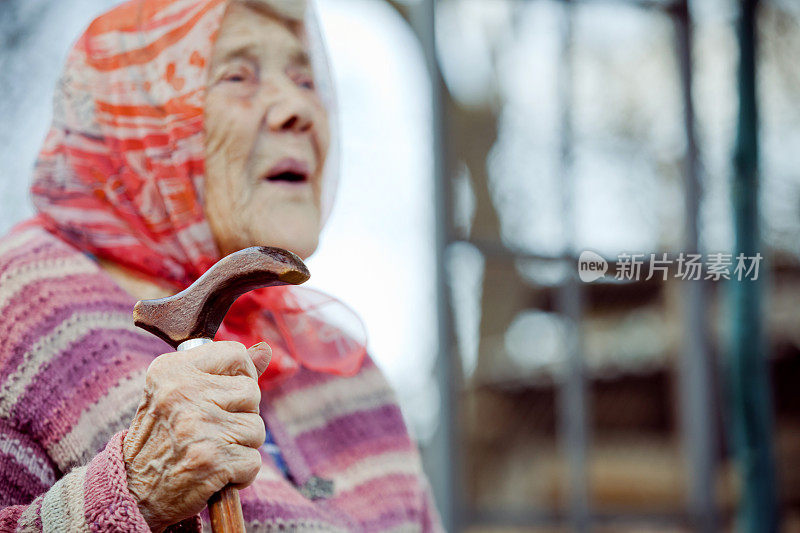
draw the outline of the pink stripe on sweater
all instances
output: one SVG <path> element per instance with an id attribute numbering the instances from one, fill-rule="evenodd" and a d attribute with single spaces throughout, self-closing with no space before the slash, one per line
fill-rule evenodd
<path id="1" fill-rule="evenodd" d="M 255 502 L 272 499 L 276 501 L 281 501 L 291 505 L 312 508 L 311 503 L 299 493 L 295 487 L 287 480 L 261 480 L 257 479 L 254 483 L 240 492 L 240 498 L 244 504 L 245 501 Z"/>
<path id="2" fill-rule="evenodd" d="M 5 532 L 11 532 L 16 531 L 16 526 L 19 520 L 20 515 L 24 512 L 28 505 L 16 505 L 4 508 L 2 516 L 0 516 L 0 531 Z"/>
<path id="3" fill-rule="evenodd" d="M 372 480 L 342 494 L 337 494 L 335 501 L 340 508 L 364 524 L 372 522 L 373 527 L 379 524 L 384 528 L 406 520 L 406 514 L 398 515 L 396 511 L 401 510 L 419 508 L 422 497 L 417 477 L 410 475 L 389 475 Z"/>
<path id="4" fill-rule="evenodd" d="M 387 436 L 353 444 L 339 453 L 331 455 L 323 460 L 318 461 L 314 466 L 319 475 L 326 477 L 332 476 L 339 472 L 343 471 L 366 458 L 393 452 L 408 452 L 410 460 L 416 453 L 416 449 L 410 439 L 399 439 L 394 436 Z"/>

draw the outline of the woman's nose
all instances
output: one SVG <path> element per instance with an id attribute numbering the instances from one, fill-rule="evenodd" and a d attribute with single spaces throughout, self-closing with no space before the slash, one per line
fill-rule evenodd
<path id="1" fill-rule="evenodd" d="M 311 129 L 313 125 L 313 121 L 308 104 L 299 97 L 287 97 L 276 103 L 272 107 L 268 112 L 267 122 L 271 131 L 280 132 L 305 132 Z"/>

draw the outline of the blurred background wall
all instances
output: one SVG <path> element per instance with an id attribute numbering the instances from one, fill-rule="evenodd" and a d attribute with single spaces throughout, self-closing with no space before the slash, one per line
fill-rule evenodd
<path id="1" fill-rule="evenodd" d="M 800 4 L 791 0 L 762 0 L 749 19 L 755 29 L 753 115 L 740 59 L 748 47 L 741 16 L 753 2 L 726 0 L 320 0 L 321 19 L 330 44 L 342 115 L 343 177 L 339 198 L 319 251 L 310 262 L 313 284 L 341 297 L 366 318 L 372 353 L 398 390 L 404 411 L 421 444 L 440 507 L 453 531 L 728 531 L 800 531 L 800 63 Z M 35 156 L 50 119 L 50 95 L 68 45 L 92 17 L 115 3 L 107 0 L 1 0 L 0 19 L 0 231 L 31 213 L 26 190 Z M 592 249 L 618 271 L 621 254 L 667 255 L 749 252 L 747 232 L 764 258 L 757 283 L 747 286 L 728 279 L 683 282 L 674 274 L 619 281 L 610 275 L 590 284 L 577 281 L 578 253 Z M 352 274 L 336 261 L 342 252 L 362 257 L 369 268 Z M 750 146 L 758 150 L 758 172 L 748 174 L 744 156 Z M 759 208 L 755 221 L 742 216 L 748 204 Z M 430 275 L 412 278 L 408 265 L 414 264 Z"/>

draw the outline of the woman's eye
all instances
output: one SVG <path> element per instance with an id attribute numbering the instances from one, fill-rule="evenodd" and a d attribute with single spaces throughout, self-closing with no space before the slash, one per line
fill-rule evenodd
<path id="1" fill-rule="evenodd" d="M 306 89 L 313 90 L 315 87 L 313 79 L 309 78 L 301 78 L 296 81 L 297 85 L 301 87 Z"/>
<path id="2" fill-rule="evenodd" d="M 237 73 L 233 73 L 223 76 L 222 80 L 228 82 L 239 83 L 247 81 L 248 75 L 244 73 L 238 72 Z"/>

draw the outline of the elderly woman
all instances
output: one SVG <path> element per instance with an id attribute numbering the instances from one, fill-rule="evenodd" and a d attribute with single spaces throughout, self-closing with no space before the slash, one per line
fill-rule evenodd
<path id="1" fill-rule="evenodd" d="M 133 0 L 96 19 L 73 47 L 56 95 L 53 125 L 37 164 L 32 192 L 39 216 L 15 228 L 0 244 L 0 531 L 129 531 L 196 530 L 207 522 L 204 506 L 211 495 L 230 483 L 239 487 L 247 530 L 426 531 L 441 529 L 418 458 L 390 388 L 365 353 L 363 339 L 339 327 L 348 310 L 335 300 L 293 288 L 271 288 L 244 296 L 232 308 L 215 342 L 174 354 L 166 343 L 132 326 L 131 311 L 135 300 L 169 295 L 188 285 L 223 255 L 253 245 L 279 246 L 306 258 L 313 253 L 335 189 L 335 167 L 332 163 L 331 90 L 312 10 L 297 0 Z"/>

